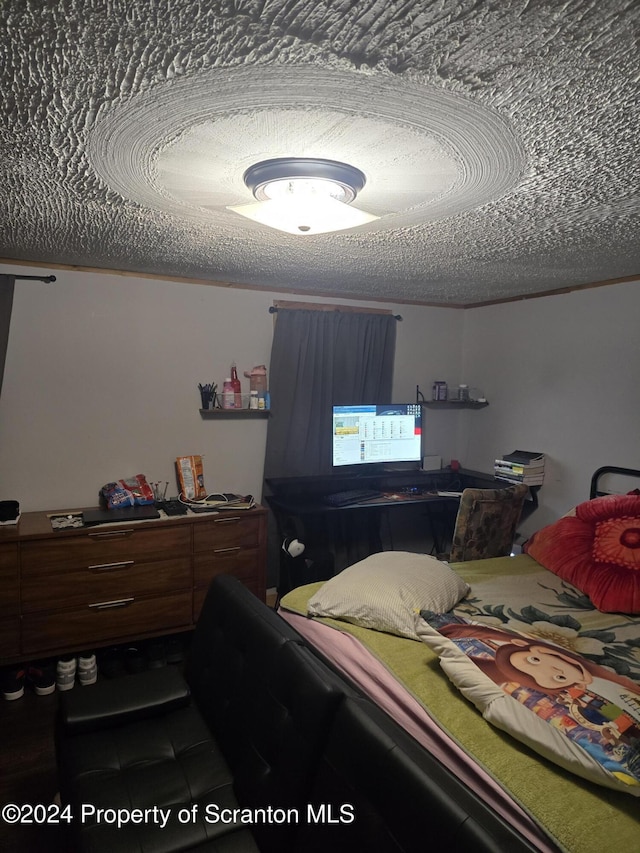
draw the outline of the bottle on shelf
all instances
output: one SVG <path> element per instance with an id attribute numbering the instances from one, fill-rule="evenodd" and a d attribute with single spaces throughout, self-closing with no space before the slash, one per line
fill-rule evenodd
<path id="1" fill-rule="evenodd" d="M 265 365 L 257 365 L 252 368 L 251 371 L 244 371 L 244 376 L 250 379 L 250 391 L 256 391 L 258 394 L 267 392 L 267 373 Z"/>
<path id="2" fill-rule="evenodd" d="M 231 409 L 235 408 L 235 395 L 231 377 L 226 377 L 223 384 L 222 405 L 222 409 Z"/>
<path id="3" fill-rule="evenodd" d="M 230 380 L 232 384 L 234 399 L 233 408 L 242 408 L 241 382 L 238 377 L 236 363 L 232 361 L 231 368 L 231 375 Z"/>

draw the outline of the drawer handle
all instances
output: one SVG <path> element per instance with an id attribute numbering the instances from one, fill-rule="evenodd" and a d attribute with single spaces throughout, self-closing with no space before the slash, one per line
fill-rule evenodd
<path id="1" fill-rule="evenodd" d="M 134 601 L 133 597 L 130 598 L 112 601 L 89 604 L 88 606 L 93 609 L 99 610 L 119 608 L 125 607 Z"/>
<path id="2" fill-rule="evenodd" d="M 214 554 L 221 554 L 235 552 L 242 550 L 240 546 L 234 546 L 236 547 L 231 547 L 220 549 L 214 549 Z"/>
<path id="3" fill-rule="evenodd" d="M 101 572 L 106 571 L 110 571 L 122 568 L 125 568 L 134 564 L 134 560 L 128 560 L 130 561 L 125 561 L 110 563 L 91 565 L 87 567 L 89 571 Z"/>
<path id="4" fill-rule="evenodd" d="M 215 519 L 214 522 L 216 524 L 234 524 L 240 522 L 240 517 L 225 517 L 223 518 Z"/>
<path id="5" fill-rule="evenodd" d="M 134 529 L 124 529 L 126 530 L 106 531 L 93 533 L 89 533 L 88 536 L 91 538 L 99 540 L 101 539 L 116 538 L 122 538 L 130 535 L 134 533 Z"/>

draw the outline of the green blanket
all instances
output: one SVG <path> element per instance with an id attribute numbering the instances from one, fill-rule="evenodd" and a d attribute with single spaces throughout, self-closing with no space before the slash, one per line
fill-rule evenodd
<path id="1" fill-rule="evenodd" d="M 600 787 L 580 779 L 547 762 L 523 745 L 488 724 L 472 704 L 462 697 L 441 670 L 434 654 L 422 643 L 359 627 L 332 619 L 317 619 L 323 623 L 347 632 L 359 639 L 421 703 L 442 728 L 499 782 L 546 831 L 562 849 L 574 853 L 602 853 L 607 850 L 634 851 L 640 849 L 639 803 L 636 798 Z M 529 556 L 515 557 L 456 564 L 454 569 L 473 587 L 469 598 L 473 598 L 475 586 L 480 587 L 502 575 L 511 574 L 517 569 L 520 589 L 527 579 L 537 587 L 541 567 Z M 282 599 L 281 607 L 303 615 L 307 614 L 307 601 L 322 584 L 312 584 L 292 590 Z M 547 587 L 542 590 L 548 601 Z"/>

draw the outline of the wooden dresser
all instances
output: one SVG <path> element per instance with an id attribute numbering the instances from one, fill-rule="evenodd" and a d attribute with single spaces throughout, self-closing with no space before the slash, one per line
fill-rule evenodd
<path id="1" fill-rule="evenodd" d="M 53 531 L 48 512 L 23 513 L 18 525 L 0 527 L 0 663 L 28 660 L 193 629 L 210 581 L 219 573 L 234 574 L 263 601 L 266 595 L 266 511 L 262 506 L 245 511 L 190 515 L 159 520 Z"/>

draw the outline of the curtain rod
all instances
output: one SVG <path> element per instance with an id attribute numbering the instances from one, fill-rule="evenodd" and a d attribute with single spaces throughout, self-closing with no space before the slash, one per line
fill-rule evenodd
<path id="1" fill-rule="evenodd" d="M 275 306 L 270 306 L 268 310 L 270 314 L 278 313 L 279 308 Z M 394 319 L 398 321 L 402 321 L 403 317 L 397 313 L 396 315 L 392 315 Z M 354 313 L 367 313 L 366 309 Z M 338 313 L 339 313 L 339 309 L 330 309 Z M 282 310 L 293 310 L 288 308 Z"/>
<path id="2" fill-rule="evenodd" d="M 41 281 L 45 283 L 50 283 L 56 281 L 56 276 L 52 275 L 47 277 L 31 276 L 23 276 L 17 275 L 12 277 L 16 280 L 30 280 Z"/>

